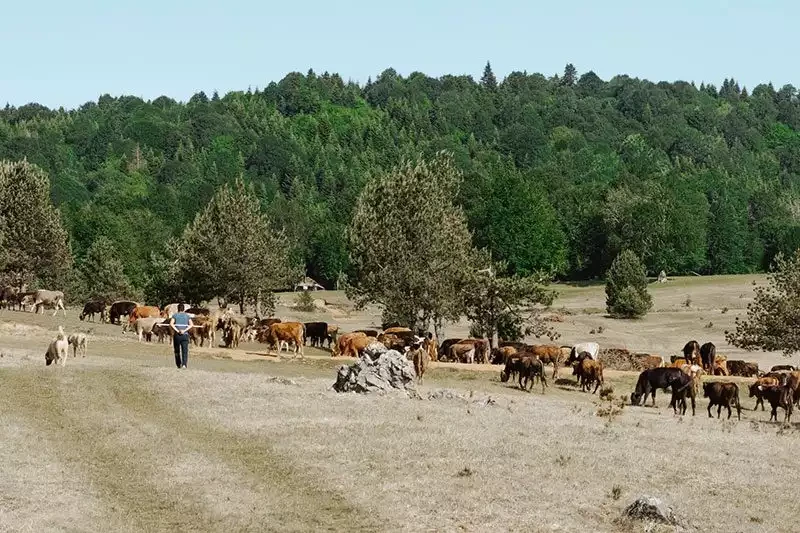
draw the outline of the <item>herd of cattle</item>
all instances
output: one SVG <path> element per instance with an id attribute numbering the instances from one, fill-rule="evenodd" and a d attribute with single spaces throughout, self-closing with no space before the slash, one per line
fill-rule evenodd
<path id="1" fill-rule="evenodd" d="M 495 364 L 503 366 L 500 375 L 502 383 L 516 377 L 520 388 L 530 390 L 538 378 L 544 391 L 547 385 L 544 365 L 552 365 L 552 378 L 557 379 L 560 366 L 572 367 L 572 372 L 582 390 L 596 392 L 604 382 L 602 357 L 598 343 L 588 342 L 569 346 L 528 344 L 517 342 L 503 342 L 492 350 L 487 339 L 463 338 L 447 339 L 440 344 L 432 333 L 415 332 L 405 327 L 390 327 L 382 331 L 365 329 L 339 334 L 338 326 L 320 322 L 283 322 L 277 318 L 260 319 L 238 315 L 229 308 L 214 309 L 195 307 L 186 310 L 192 317 L 191 340 L 197 346 L 216 346 L 219 331 L 225 347 L 236 348 L 242 340 L 263 342 L 279 353 L 293 345 L 295 355 L 303 356 L 303 345 L 330 348 L 332 356 L 359 357 L 373 341 L 406 353 L 413 361 L 417 376 L 421 380 L 429 361 Z M 700 344 L 692 339 L 683 347 L 683 356 L 674 356 L 668 364 L 659 356 L 646 355 L 641 360 L 645 370 L 640 373 L 635 389 L 630 398 L 632 405 L 641 405 L 650 395 L 654 406 L 656 390 L 671 390 L 670 408 L 685 415 L 689 399 L 694 414 L 700 388 L 709 400 L 708 415 L 716 405 L 719 418 L 723 407 L 731 418 L 733 407 L 741 418 L 739 387 L 735 382 L 718 381 L 702 382 L 701 375 L 756 377 L 749 387 L 749 396 L 756 398 L 756 409 L 767 401 L 771 407 L 771 420 L 777 420 L 777 408 L 785 409 L 784 421 L 789 422 L 795 405 L 800 406 L 800 372 L 790 365 L 777 365 L 763 374 L 756 363 L 727 359 L 717 353 L 714 343 Z M 87 302 L 80 315 L 80 319 L 122 324 L 123 332 L 134 331 L 140 340 L 163 342 L 173 334 L 167 320 L 177 311 L 178 303 L 162 307 L 141 305 L 132 301 L 117 301 L 108 306 L 102 302 Z M 6 287 L 0 291 L 0 305 L 38 313 L 46 307 L 64 311 L 64 294 L 60 291 L 39 290 L 30 292 L 18 291 Z M 47 349 L 46 362 L 64 364 L 68 347 L 72 345 L 74 357 L 79 350 L 85 356 L 87 341 L 85 334 L 77 333 L 67 337 L 59 327 L 59 334 Z"/>

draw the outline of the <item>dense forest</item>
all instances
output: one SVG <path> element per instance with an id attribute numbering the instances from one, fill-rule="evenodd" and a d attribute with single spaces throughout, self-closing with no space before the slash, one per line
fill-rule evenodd
<path id="1" fill-rule="evenodd" d="M 306 265 L 308 274 L 329 287 L 350 269 L 345 231 L 364 183 L 396 166 L 403 159 L 449 150 L 464 177 L 456 198 L 466 213 L 474 241 L 519 274 L 544 270 L 563 280 L 602 277 L 619 250 L 630 249 L 643 259 L 649 273 L 739 273 L 766 269 L 777 252 L 790 252 L 800 246 L 800 105 L 796 88 L 760 85 L 749 91 L 730 78 L 718 86 L 679 81 L 654 83 L 622 75 L 605 82 L 592 72 L 580 75 L 572 65 L 553 78 L 516 71 L 499 82 L 488 64 L 479 82 L 468 76 L 429 77 L 419 72 L 403 78 L 390 68 L 363 86 L 344 82 L 338 74 L 293 73 L 267 87 L 224 95 L 197 93 L 185 104 L 164 96 L 148 102 L 133 96 L 115 98 L 105 95 L 74 110 L 52 110 L 36 104 L 0 109 L 0 160 L 29 160 L 49 174 L 53 201 L 60 209 L 78 266 L 96 241 L 114 243 L 128 278 L 137 287 L 144 285 L 154 257 L 191 222 L 220 186 L 242 176 L 255 190 L 273 224 L 286 230 L 295 260 Z"/>

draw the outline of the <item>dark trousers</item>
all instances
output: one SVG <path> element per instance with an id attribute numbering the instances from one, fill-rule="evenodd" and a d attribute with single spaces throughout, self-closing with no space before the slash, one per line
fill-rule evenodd
<path id="1" fill-rule="evenodd" d="M 182 366 L 187 366 L 188 362 L 189 335 L 188 333 L 180 334 L 173 334 L 173 345 L 176 365 L 179 369 Z"/>

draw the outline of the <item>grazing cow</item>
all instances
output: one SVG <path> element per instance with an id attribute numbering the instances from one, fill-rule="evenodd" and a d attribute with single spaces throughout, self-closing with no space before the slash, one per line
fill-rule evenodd
<path id="1" fill-rule="evenodd" d="M 700 355 L 700 345 L 696 340 L 692 340 L 687 342 L 683 348 L 683 353 L 685 359 L 693 364 L 701 365 L 702 361 Z"/>
<path id="2" fill-rule="evenodd" d="M 427 368 L 430 357 L 428 352 L 424 346 L 424 339 L 417 337 L 411 345 L 410 355 L 418 382 L 422 383 L 423 376 Z"/>
<path id="3" fill-rule="evenodd" d="M 59 326 L 58 334 L 54 340 L 49 345 L 45 355 L 46 367 L 54 363 L 58 364 L 60 362 L 62 366 L 65 366 L 68 352 L 69 343 L 62 326 Z"/>
<path id="4" fill-rule="evenodd" d="M 594 394 L 604 381 L 603 376 L 603 366 L 601 362 L 594 360 L 589 352 L 581 352 L 578 357 L 577 361 L 573 364 L 573 375 L 577 375 L 582 391 L 586 392 L 590 389 L 592 384 L 596 384 L 592 394 Z"/>
<path id="5" fill-rule="evenodd" d="M 437 340 L 435 336 L 432 332 L 428 332 L 425 337 L 423 344 L 423 348 L 427 351 L 428 355 L 430 361 L 438 361 L 438 351 L 439 349 Z"/>
<path id="6" fill-rule="evenodd" d="M 541 383 L 543 395 L 547 386 L 544 364 L 538 357 L 522 357 L 518 361 L 519 385 L 522 390 L 531 390 L 538 376 Z M 530 381 L 530 387 L 527 386 Z"/>
<path id="7" fill-rule="evenodd" d="M 474 363 L 476 348 L 475 344 L 467 342 L 463 343 L 459 342 L 450 346 L 448 357 L 450 361 L 461 362 L 472 364 Z"/>
<path id="8" fill-rule="evenodd" d="M 443 361 L 447 361 L 450 354 L 450 347 L 454 344 L 458 343 L 463 339 L 459 338 L 452 338 L 448 339 L 445 339 L 439 347 L 439 359 Z"/>
<path id="9" fill-rule="evenodd" d="M 363 329 L 359 330 L 355 330 L 354 332 L 358 332 L 363 333 L 368 337 L 377 338 L 379 332 L 375 330 L 367 329 Z"/>
<path id="10" fill-rule="evenodd" d="M 137 320 L 141 318 L 161 318 L 161 310 L 156 306 L 136 306 L 130 313 L 127 323 L 123 325 L 123 333 L 133 328 Z"/>
<path id="11" fill-rule="evenodd" d="M 503 383 L 507 382 L 512 378 L 519 372 L 521 361 L 523 357 L 517 354 L 506 360 L 504 368 L 501 372 L 500 378 Z"/>
<path id="12" fill-rule="evenodd" d="M 792 365 L 774 365 L 770 370 L 771 372 L 788 371 L 794 371 L 797 369 Z"/>
<path id="13" fill-rule="evenodd" d="M 312 347 L 322 347 L 323 343 L 327 337 L 328 329 L 328 324 L 325 322 L 308 322 L 304 324 L 305 328 L 306 341 L 309 342 Z"/>
<path id="14" fill-rule="evenodd" d="M 641 369 L 643 370 L 661 367 L 666 365 L 662 356 L 643 353 L 638 354 L 634 354 L 633 356 Z"/>
<path id="15" fill-rule="evenodd" d="M 581 353 L 588 353 L 591 358 L 597 360 L 600 348 L 598 343 L 594 342 L 582 342 L 584 343 L 579 343 L 572 346 L 567 362 L 568 366 L 577 361 Z"/>
<path id="16" fill-rule="evenodd" d="M 91 321 L 95 321 L 95 314 L 99 314 L 101 323 L 106 322 L 106 306 L 105 302 L 101 301 L 94 301 L 85 303 L 83 310 L 79 316 L 80 321 L 84 321 L 87 317 L 91 318 Z"/>
<path id="17" fill-rule="evenodd" d="M 540 359 L 545 364 L 551 364 L 553 367 L 553 380 L 557 379 L 559 367 L 562 360 L 563 354 L 560 346 L 552 345 L 531 345 L 524 353 L 530 353 Z M 595 343 L 583 343 L 586 344 L 597 344 Z M 596 354 L 592 358 L 596 358 Z"/>
<path id="18" fill-rule="evenodd" d="M 38 313 L 40 308 L 44 314 L 44 307 L 54 307 L 54 312 L 52 316 L 56 316 L 58 310 L 61 309 L 66 318 L 66 314 L 64 304 L 64 293 L 61 291 L 54 291 L 41 289 L 34 292 L 32 312 L 36 314 Z"/>
<path id="19" fill-rule="evenodd" d="M 339 327 L 335 325 L 331 325 L 329 324 L 327 329 L 326 338 L 327 344 L 327 348 L 330 349 L 332 344 L 336 343 L 338 337 L 339 331 Z"/>
<path id="20" fill-rule="evenodd" d="M 714 370 L 716 359 L 716 348 L 714 344 L 710 342 L 707 342 L 700 347 L 700 353 L 702 364 L 704 370 L 710 373 Z"/>
<path id="21" fill-rule="evenodd" d="M 730 376 L 754 377 L 758 375 L 759 371 L 757 363 L 747 362 L 740 360 L 727 360 L 726 365 Z"/>
<path id="22" fill-rule="evenodd" d="M 167 320 L 158 316 L 153 317 L 137 318 L 132 327 L 133 331 L 136 333 L 138 341 L 140 342 L 144 339 L 149 342 L 151 342 L 153 333 L 157 333 L 159 325 L 163 323 Z"/>
<path id="23" fill-rule="evenodd" d="M 130 301 L 116 301 L 111 304 L 109 311 L 109 322 L 112 324 L 119 324 L 121 321 L 121 317 L 125 316 L 129 316 L 138 305 L 136 302 Z"/>
<path id="24" fill-rule="evenodd" d="M 756 403 L 753 410 L 756 411 L 760 403 L 763 412 L 765 409 L 763 399 L 764 398 L 763 391 L 763 387 L 768 387 L 775 386 L 782 387 L 781 379 L 773 376 L 765 376 L 763 377 L 757 378 L 755 382 L 749 386 L 749 397 L 756 397 Z"/>
<path id="25" fill-rule="evenodd" d="M 665 367 L 659 367 L 646 370 L 640 373 L 634 392 L 631 395 L 631 401 L 632 405 L 640 405 L 643 399 L 646 404 L 646 398 L 648 394 L 652 395 L 652 405 L 655 406 L 655 397 L 657 389 L 663 389 L 666 393 L 666 389 L 672 387 L 675 382 L 683 382 L 684 372 L 677 368 Z"/>
<path id="26" fill-rule="evenodd" d="M 785 410 L 784 424 L 789 424 L 793 409 L 793 403 L 792 391 L 788 386 L 770 385 L 759 385 L 760 392 L 763 397 L 767 398 L 771 406 L 771 415 L 769 420 L 777 422 L 777 408 L 780 407 Z M 763 402 L 762 407 L 763 410 Z"/>
<path id="27" fill-rule="evenodd" d="M 687 408 L 686 396 L 690 396 L 692 411 L 692 416 L 695 416 L 696 408 L 697 382 L 692 374 L 684 371 L 683 375 L 674 380 L 672 384 L 672 396 L 670 404 L 675 414 L 678 414 L 678 409 L 681 410 L 680 414 L 685 416 Z M 699 366 L 695 365 L 687 365 L 687 368 L 695 367 L 701 370 Z"/>
<path id="28" fill-rule="evenodd" d="M 703 384 L 704 397 L 709 398 L 708 413 L 709 417 L 713 418 L 711 410 L 714 405 L 718 406 L 718 419 L 721 415 L 721 410 L 723 407 L 727 408 L 729 420 L 732 413 L 731 404 L 737 409 L 737 418 L 741 420 L 741 406 L 739 400 L 739 389 L 737 384 L 730 382 L 708 382 Z"/>
<path id="29" fill-rule="evenodd" d="M 272 324 L 269 328 L 269 332 L 267 337 L 270 347 L 276 347 L 280 355 L 280 346 L 281 342 L 293 342 L 295 345 L 294 354 L 295 358 L 298 354 L 303 358 L 303 340 L 305 336 L 305 329 L 303 323 L 295 322 L 283 322 Z"/>
<path id="30" fill-rule="evenodd" d="M 508 359 L 516 355 L 518 352 L 516 348 L 512 346 L 503 346 L 505 347 L 495 348 L 492 353 L 492 364 L 505 364 Z"/>
<path id="31" fill-rule="evenodd" d="M 489 348 L 490 344 L 487 339 L 467 338 L 468 339 L 463 339 L 457 344 L 472 344 L 475 348 L 474 360 L 481 364 L 485 364 L 489 362 Z"/>
<path id="32" fill-rule="evenodd" d="M 79 350 L 82 354 L 82 358 L 86 356 L 87 346 L 87 338 L 85 334 L 81 333 L 74 333 L 68 336 L 68 345 L 71 345 L 73 349 L 73 357 L 75 358 Z"/>

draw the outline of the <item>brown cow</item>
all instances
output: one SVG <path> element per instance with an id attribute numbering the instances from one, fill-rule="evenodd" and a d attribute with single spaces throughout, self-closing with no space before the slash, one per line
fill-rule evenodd
<path id="1" fill-rule="evenodd" d="M 481 364 L 485 364 L 489 362 L 489 342 L 487 339 L 467 338 L 459 341 L 458 344 L 472 344 L 475 348 L 474 361 Z"/>
<path id="2" fill-rule="evenodd" d="M 741 417 L 741 406 L 739 400 L 739 389 L 737 384 L 730 382 L 707 382 L 703 384 L 704 397 L 709 398 L 708 413 L 709 417 L 713 418 L 711 411 L 712 407 L 718 405 L 718 418 L 720 418 L 720 414 L 723 407 L 727 408 L 729 420 L 732 415 L 731 404 L 737 409 L 737 416 L 740 421 Z"/>
<path id="3" fill-rule="evenodd" d="M 439 349 L 437 340 L 434 334 L 430 332 L 428 332 L 423 343 L 423 347 L 426 349 L 430 361 L 437 361 Z"/>
<path id="4" fill-rule="evenodd" d="M 692 363 L 688 360 L 684 358 L 676 358 L 669 366 L 669 367 L 676 368 L 681 368 L 686 365 L 691 365 Z"/>
<path id="5" fill-rule="evenodd" d="M 418 382 L 421 383 L 429 361 L 429 353 L 424 346 L 424 339 L 417 337 L 411 345 L 411 350 L 409 354 L 413 363 Z"/>
<path id="6" fill-rule="evenodd" d="M 327 333 L 326 338 L 327 344 L 327 348 L 331 350 L 331 345 L 337 341 L 339 330 L 339 326 L 329 324 L 327 328 Z"/>
<path id="7" fill-rule="evenodd" d="M 786 379 L 786 385 L 792 390 L 793 394 L 793 403 L 797 405 L 800 400 L 800 371 L 794 371 L 789 373 Z"/>
<path id="8" fill-rule="evenodd" d="M 747 362 L 740 360 L 727 360 L 726 367 L 730 376 L 752 377 L 757 376 L 759 371 L 757 363 Z"/>
<path id="9" fill-rule="evenodd" d="M 476 345 L 469 342 L 459 342 L 450 346 L 448 356 L 448 360 L 456 362 L 462 362 L 471 364 L 475 362 Z"/>
<path id="10" fill-rule="evenodd" d="M 443 341 L 439 347 L 439 359 L 443 361 L 448 361 L 450 353 L 450 347 L 454 344 L 458 343 L 463 339 L 459 338 L 450 338 Z"/>
<path id="11" fill-rule="evenodd" d="M 349 343 L 351 338 L 358 337 L 366 337 L 365 333 L 358 331 L 354 331 L 356 332 L 345 333 L 339 336 L 333 349 L 331 353 L 332 357 L 343 354 L 345 346 Z"/>
<path id="12" fill-rule="evenodd" d="M 582 352 L 579 356 L 574 368 L 574 374 L 578 376 L 582 391 L 586 392 L 590 389 L 592 384 L 595 384 L 595 388 L 592 394 L 594 394 L 604 381 L 603 376 L 603 366 L 601 362 L 593 360 L 588 352 Z"/>
<path id="13" fill-rule="evenodd" d="M 780 386 L 781 384 L 779 378 L 771 376 L 767 376 L 763 377 L 757 378 L 755 382 L 749 386 L 749 397 L 756 397 L 756 403 L 753 411 L 756 411 L 760 403 L 763 412 L 765 409 L 763 399 L 764 398 L 763 391 L 763 387 L 770 386 Z"/>
<path id="14" fill-rule="evenodd" d="M 304 325 L 298 322 L 282 322 L 273 324 L 269 328 L 269 332 L 267 336 L 268 345 L 272 348 L 277 346 L 277 353 L 280 354 L 281 346 L 281 342 L 294 342 L 295 346 L 294 353 L 295 358 L 298 354 L 303 358 L 303 342 L 305 334 Z"/>
<path id="15" fill-rule="evenodd" d="M 524 353 L 530 353 L 540 359 L 543 364 L 551 364 L 553 367 L 553 380 L 557 379 L 558 375 L 559 366 L 563 359 L 563 353 L 561 346 L 551 345 L 532 345 Z"/>
<path id="16" fill-rule="evenodd" d="M 544 364 L 538 357 L 528 356 L 514 361 L 519 361 L 517 367 L 519 374 L 519 385 L 522 390 L 531 390 L 535 382 L 535 378 L 538 377 L 541 383 L 543 395 L 547 386 Z M 527 386 L 530 380 L 530 387 Z"/>
<path id="17" fill-rule="evenodd" d="M 372 343 L 376 342 L 374 338 L 362 335 L 363 336 L 354 336 L 349 338 L 343 345 L 341 355 L 347 357 L 358 357 L 363 351 L 367 347 Z"/>
<path id="18" fill-rule="evenodd" d="M 390 334 L 407 333 L 413 331 L 409 328 L 405 327 L 391 327 L 386 329 L 382 332 L 385 334 Z"/>
<path id="19" fill-rule="evenodd" d="M 500 364 L 504 365 L 508 359 L 516 355 L 518 352 L 516 348 L 512 346 L 504 346 L 499 348 L 495 348 L 492 353 L 493 353 L 492 364 Z"/>
<path id="20" fill-rule="evenodd" d="M 134 328 L 134 325 L 139 318 L 161 318 L 161 311 L 159 307 L 155 306 L 136 306 L 130 313 L 127 324 L 123 325 L 123 332 Z"/>

